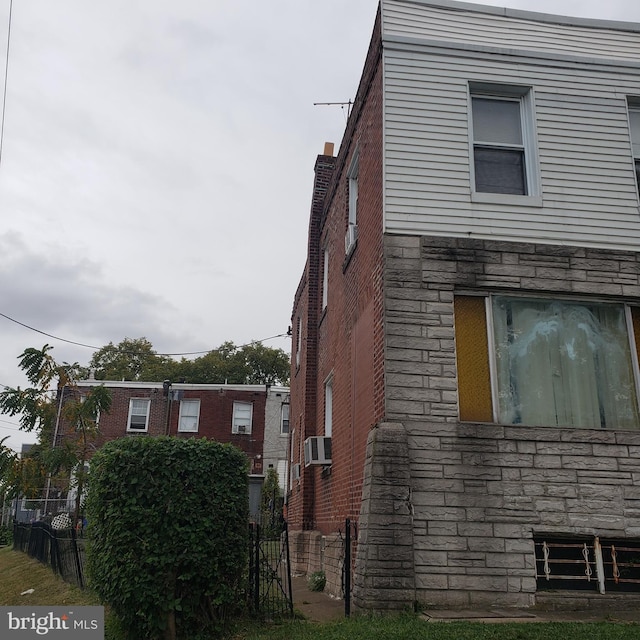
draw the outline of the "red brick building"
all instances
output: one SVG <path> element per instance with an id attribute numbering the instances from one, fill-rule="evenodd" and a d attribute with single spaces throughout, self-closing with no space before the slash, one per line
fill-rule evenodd
<path id="1" fill-rule="evenodd" d="M 250 462 L 250 473 L 263 474 L 270 465 L 282 472 L 286 463 L 288 432 L 288 388 L 259 385 L 213 385 L 174 383 L 166 386 L 161 383 L 102 381 L 79 381 L 78 386 L 79 393 L 100 383 L 110 390 L 112 401 L 111 411 L 99 417 L 99 434 L 95 443 L 96 448 L 113 439 L 143 435 L 161 436 L 166 435 L 184 438 L 199 437 L 233 444 L 245 452 Z M 56 443 L 61 444 L 67 435 L 68 427 L 63 421 L 58 431 Z M 270 446 L 265 451 L 265 436 Z"/>

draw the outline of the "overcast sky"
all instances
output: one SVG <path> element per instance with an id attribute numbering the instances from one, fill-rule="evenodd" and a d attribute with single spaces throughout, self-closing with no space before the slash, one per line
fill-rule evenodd
<path id="1" fill-rule="evenodd" d="M 294 294 L 304 265 L 314 163 L 326 140 L 340 144 L 347 111 L 339 106 L 314 106 L 314 102 L 345 102 L 354 97 L 375 18 L 377 0 L 180 0 L 57 0 L 19 0 L 13 3 L 4 132 L 0 172 L 0 313 L 43 332 L 98 348 L 110 342 L 146 336 L 160 353 L 182 353 L 213 349 L 229 339 L 240 345 L 255 339 L 290 352 L 289 339 L 265 339 L 287 332 Z M 42 335 L 0 316 L 0 385 L 24 385 L 16 359 L 26 347 L 52 344 L 56 360 L 86 364 L 95 349 L 80 347 Z M 488 4 L 568 15 L 640 22 L 640 3 L 636 0 L 510 0 Z M 17 419 L 0 415 L 0 439 L 7 435 L 11 447 L 34 439 L 17 431 Z M 0 0 L 0 59 L 3 81 L 10 0 Z"/>

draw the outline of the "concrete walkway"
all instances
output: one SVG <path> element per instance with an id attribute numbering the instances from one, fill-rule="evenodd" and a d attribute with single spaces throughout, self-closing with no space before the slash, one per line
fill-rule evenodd
<path id="1" fill-rule="evenodd" d="M 629 608 L 617 608 L 614 601 L 611 608 L 602 609 L 547 611 L 502 608 L 479 610 L 428 610 L 421 613 L 422 618 L 429 623 L 461 621 L 484 623 L 532 623 L 565 621 L 584 622 L 632 622 L 640 624 L 640 605 Z M 301 613 L 307 620 L 320 623 L 337 621 L 345 618 L 344 607 L 344 600 L 331 597 L 323 592 L 316 592 L 309 590 L 306 575 L 292 578 L 294 609 Z"/>
<path id="2" fill-rule="evenodd" d="M 306 576 L 292 577 L 292 585 L 294 609 L 298 611 L 304 615 L 306 619 L 315 622 L 329 622 L 339 620 L 345 617 L 344 612 L 344 601 L 330 596 L 323 592 L 316 592 L 309 590 Z"/>

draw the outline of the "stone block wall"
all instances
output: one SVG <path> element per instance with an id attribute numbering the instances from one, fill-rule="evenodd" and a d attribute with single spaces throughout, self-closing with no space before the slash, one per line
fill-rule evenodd
<path id="1" fill-rule="evenodd" d="M 401 424 L 406 432 L 410 474 L 407 518 L 411 518 L 416 600 L 422 605 L 458 607 L 496 605 L 528 606 L 536 603 L 536 578 L 533 536 L 539 534 L 640 538 L 640 432 L 462 423 L 458 417 L 453 298 L 456 293 L 526 292 L 533 295 L 579 296 L 635 303 L 640 292 L 640 257 L 634 252 L 446 238 L 391 236 L 385 237 L 386 419 Z M 361 603 L 389 602 L 390 595 L 384 584 L 392 585 L 398 602 L 409 604 L 405 568 L 388 566 L 386 550 L 397 550 L 392 536 L 380 527 L 372 540 L 373 527 L 363 523 L 398 515 L 396 503 L 374 486 L 385 476 L 384 454 L 372 450 L 364 487 L 359 563 L 361 585 L 367 584 Z"/>

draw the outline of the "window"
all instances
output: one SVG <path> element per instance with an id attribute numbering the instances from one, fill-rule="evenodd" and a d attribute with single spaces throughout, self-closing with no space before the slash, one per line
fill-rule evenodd
<path id="1" fill-rule="evenodd" d="M 144 399 L 132 398 L 130 401 L 128 421 L 128 425 L 127 429 L 131 431 L 147 431 L 148 426 L 150 403 L 150 399 Z"/>
<path id="2" fill-rule="evenodd" d="M 299 315 L 297 319 L 296 330 L 296 352 L 295 356 L 296 360 L 296 368 L 299 368 L 301 363 L 302 339 L 302 319 Z"/>
<path id="3" fill-rule="evenodd" d="M 347 174 L 348 178 L 348 224 L 345 239 L 345 253 L 349 253 L 355 245 L 357 237 L 357 232 L 358 186 L 359 160 L 359 154 L 356 150 Z"/>
<path id="4" fill-rule="evenodd" d="M 323 271 L 322 294 L 322 310 L 326 309 L 328 300 L 328 282 L 329 260 L 329 251 L 325 248 L 323 255 Z"/>
<path id="5" fill-rule="evenodd" d="M 455 316 L 460 418 L 464 420 L 542 426 L 615 429 L 636 429 L 640 427 L 635 374 L 636 368 L 635 335 L 640 335 L 640 309 L 632 309 L 621 304 L 498 296 L 482 298 L 460 296 L 455 298 Z"/>
<path id="6" fill-rule="evenodd" d="M 473 172 L 474 193 L 502 194 L 516 196 L 528 196 L 537 195 L 537 166 L 535 162 L 533 113 L 531 91 L 527 88 L 517 87 L 471 84 L 471 119 L 473 158 Z"/>
<path id="7" fill-rule="evenodd" d="M 640 103 L 629 104 L 629 118 L 632 148 L 637 183 L 640 190 Z"/>
<path id="8" fill-rule="evenodd" d="M 198 428 L 200 407 L 200 399 L 187 399 L 180 402 L 180 407 L 178 427 L 178 432 L 197 432 Z"/>
<path id="9" fill-rule="evenodd" d="M 613 592 L 640 592 L 640 542 L 636 539 L 604 539 L 597 537 L 579 537 L 539 535 L 534 537 L 537 587 L 538 591 L 564 589 L 573 590 L 598 591 L 602 594 Z"/>
<path id="10" fill-rule="evenodd" d="M 333 390 L 333 378 L 329 377 L 325 383 L 324 392 L 325 390 L 324 417 L 324 435 L 328 437 L 332 436 Z"/>
<path id="11" fill-rule="evenodd" d="M 252 430 L 252 413 L 253 407 L 252 403 L 240 402 L 234 402 L 233 407 L 233 411 L 232 434 L 251 434 Z"/>
<path id="12" fill-rule="evenodd" d="M 290 409 L 290 405 L 283 402 L 281 412 L 281 434 L 289 434 L 289 423 Z"/>

